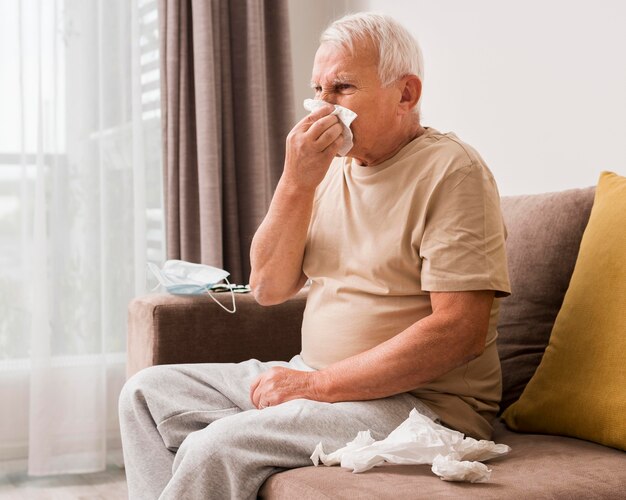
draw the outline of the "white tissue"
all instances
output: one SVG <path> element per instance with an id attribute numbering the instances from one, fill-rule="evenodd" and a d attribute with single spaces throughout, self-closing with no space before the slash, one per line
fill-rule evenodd
<path id="1" fill-rule="evenodd" d="M 362 431 L 358 433 L 356 438 L 345 446 L 345 447 L 327 455 L 323 451 L 322 443 L 318 444 L 310 458 L 316 466 L 318 465 L 320 460 L 327 466 L 337 465 L 341 463 L 342 455 L 350 451 L 360 449 L 375 442 L 375 441 L 371 436 L 369 429 L 368 431 Z"/>
<path id="2" fill-rule="evenodd" d="M 477 461 L 461 461 L 439 455 L 434 459 L 431 470 L 443 480 L 449 481 L 482 482 L 486 482 L 490 480 L 491 470 L 486 465 Z"/>
<path id="3" fill-rule="evenodd" d="M 444 480 L 457 481 L 483 482 L 489 480 L 491 470 L 479 462 L 503 455 L 511 451 L 509 446 L 484 440 L 478 441 L 461 433 L 440 425 L 413 409 L 407 419 L 388 435 L 384 440 L 374 441 L 369 430 L 359 432 L 356 438 L 345 446 L 328 455 L 324 453 L 322 443 L 318 444 L 311 456 L 314 465 L 319 465 L 320 461 L 325 465 L 335 465 L 340 463 L 342 467 L 352 468 L 354 473 L 363 472 L 386 462 L 396 464 L 433 464 L 432 471 Z"/>
<path id="4" fill-rule="evenodd" d="M 330 114 L 337 115 L 343 127 L 342 133 L 343 143 L 338 153 L 341 156 L 345 156 L 353 146 L 353 135 L 350 128 L 351 124 L 357 116 L 355 112 L 347 108 L 334 104 L 335 110 Z M 324 105 L 325 101 L 310 99 L 305 99 L 303 103 L 304 108 L 308 111 L 311 112 L 319 108 Z"/>

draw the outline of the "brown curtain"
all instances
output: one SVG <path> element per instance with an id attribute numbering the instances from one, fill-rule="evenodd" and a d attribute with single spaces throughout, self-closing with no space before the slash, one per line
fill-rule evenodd
<path id="1" fill-rule="evenodd" d="M 249 250 L 252 238 L 266 212 L 283 167 L 285 138 L 294 122 L 287 0 L 160 0 L 161 78 L 164 178 L 167 244 L 167 257 L 222 267 L 231 273 L 231 282 L 247 283 L 250 275 Z"/>

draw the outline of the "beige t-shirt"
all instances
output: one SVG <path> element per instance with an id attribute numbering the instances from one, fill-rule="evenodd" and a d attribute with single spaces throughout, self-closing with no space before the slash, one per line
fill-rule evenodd
<path id="1" fill-rule="evenodd" d="M 432 312 L 429 292 L 484 290 L 496 290 L 496 298 L 510 294 L 505 248 L 505 228 L 501 216 L 498 191 L 492 175 L 477 152 L 452 133 L 444 134 L 427 127 L 426 132 L 407 145 L 392 158 L 376 166 L 360 166 L 348 158 L 335 159 L 317 190 L 305 251 L 303 270 L 312 282 L 307 301 L 302 328 L 302 357 L 307 364 L 318 369 L 372 348 L 394 336 Z M 501 396 L 501 371 L 495 342 L 499 300 L 495 299 L 485 349 L 480 357 L 410 392 L 418 397 L 440 416 L 442 423 L 477 438 L 489 438 L 492 432 L 491 421 L 496 414 Z"/>

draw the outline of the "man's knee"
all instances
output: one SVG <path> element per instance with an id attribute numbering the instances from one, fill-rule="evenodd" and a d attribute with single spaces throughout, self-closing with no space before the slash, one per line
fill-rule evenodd
<path id="1" fill-rule="evenodd" d="M 168 365 L 157 365 L 145 368 L 131 376 L 125 383 L 120 393 L 118 404 L 120 419 L 134 415 L 137 402 L 145 405 L 148 395 L 162 383 L 169 370 Z"/>

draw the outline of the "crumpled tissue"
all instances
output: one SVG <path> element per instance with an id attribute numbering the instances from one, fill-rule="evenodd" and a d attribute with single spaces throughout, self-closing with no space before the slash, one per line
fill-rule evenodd
<path id="1" fill-rule="evenodd" d="M 335 109 L 331 114 L 333 115 L 337 115 L 343 127 L 342 136 L 344 140 L 342 145 L 338 152 L 338 156 L 345 156 L 353 146 L 353 135 L 350 128 L 351 124 L 357 116 L 355 112 L 347 108 L 338 105 L 334 105 Z M 326 102 L 321 100 L 305 99 L 303 103 L 304 108 L 308 111 L 311 112 L 320 108 Z"/>
<path id="2" fill-rule="evenodd" d="M 376 441 L 372 438 L 369 430 L 359 432 L 354 440 L 331 454 L 324 453 L 321 441 L 316 447 L 310 458 L 316 467 L 321 463 L 328 466 L 339 464 L 344 467 L 353 469 L 354 473 L 363 472 L 385 463 L 400 464 L 432 464 L 432 471 L 443 480 L 454 481 L 485 482 L 489 480 L 491 471 L 488 467 L 480 462 L 507 454 L 512 449 L 508 446 L 485 440 L 477 440 L 440 425 L 413 409 L 408 418 L 394 430 L 384 440 Z"/>

